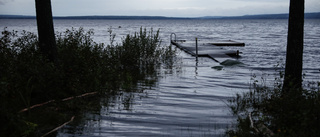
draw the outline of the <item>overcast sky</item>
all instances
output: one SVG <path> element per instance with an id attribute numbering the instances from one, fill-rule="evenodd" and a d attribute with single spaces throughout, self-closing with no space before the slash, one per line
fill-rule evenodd
<path id="1" fill-rule="evenodd" d="M 187 17 L 212 16 L 227 16 L 242 15 L 263 14 L 284 13 L 288 13 L 289 9 L 289 0 L 52 0 L 53 16 L 70 16 L 93 15 L 122 15 L 155 16 Z M 0 0 L 0 14 L 19 15 L 35 15 L 35 0 Z M 305 0 L 305 12 L 320 12 L 320 0 Z"/>

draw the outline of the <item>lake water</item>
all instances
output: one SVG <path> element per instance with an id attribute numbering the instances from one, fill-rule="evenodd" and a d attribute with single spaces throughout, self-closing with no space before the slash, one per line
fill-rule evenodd
<path id="1" fill-rule="evenodd" d="M 173 70 L 161 69 L 161 74 L 155 86 L 138 93 L 125 93 L 120 96 L 108 100 L 108 105 L 106 105 L 97 113 L 88 113 L 83 123 L 77 127 L 71 126 L 67 126 L 59 131 L 58 136 L 158 136 L 219 136 L 223 135 L 226 129 L 231 127 L 235 120 L 225 103 L 227 99 L 240 92 L 244 92 L 249 91 L 249 85 L 251 81 L 252 75 L 256 75 L 259 81 L 260 77 L 266 77 L 266 84 L 271 85 L 276 73 L 274 67 L 275 65 L 284 63 L 286 50 L 287 30 L 287 20 L 54 20 L 55 31 L 62 32 L 73 27 L 77 28 L 82 27 L 87 30 L 94 29 L 94 41 L 108 43 L 108 28 L 112 28 L 113 32 L 117 35 L 116 42 L 120 42 L 123 36 L 139 31 L 140 27 L 151 28 L 155 30 L 160 29 L 160 36 L 163 40 L 162 45 L 170 45 L 170 34 L 175 33 L 178 39 L 183 39 L 192 41 L 197 37 L 200 43 L 213 42 L 221 40 L 233 40 L 246 43 L 246 47 L 224 47 L 227 49 L 238 50 L 242 53 L 240 58 L 236 60 L 245 64 L 240 66 L 226 66 L 221 70 L 212 69 L 213 66 L 219 66 L 220 64 L 208 58 L 200 58 L 197 62 L 195 58 L 181 51 L 178 51 L 178 62 Z M 305 26 L 304 67 L 305 81 L 319 81 L 320 77 L 320 20 L 305 20 Z M 0 28 L 8 27 L 8 30 L 24 30 L 36 32 L 36 20 L 0 20 Z"/>

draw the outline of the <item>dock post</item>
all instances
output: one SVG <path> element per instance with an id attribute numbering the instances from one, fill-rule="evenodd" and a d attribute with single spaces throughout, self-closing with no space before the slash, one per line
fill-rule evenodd
<path id="1" fill-rule="evenodd" d="M 175 33 L 171 33 L 170 38 L 170 44 L 172 41 L 172 35 L 174 35 L 174 42 L 177 42 L 176 34 Z"/>
<path id="2" fill-rule="evenodd" d="M 196 60 L 198 60 L 198 38 L 197 37 L 195 38 L 196 42 Z"/>

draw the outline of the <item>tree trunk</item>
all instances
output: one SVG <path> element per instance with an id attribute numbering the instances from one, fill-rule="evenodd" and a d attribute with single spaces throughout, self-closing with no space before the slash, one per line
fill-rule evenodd
<path id="1" fill-rule="evenodd" d="M 40 50 L 44 56 L 48 58 L 49 61 L 56 63 L 57 61 L 57 50 L 55 38 L 53 23 L 52 13 L 51 4 L 51 0 L 35 0 L 36 8 L 37 25 L 38 29 L 39 45 Z"/>
<path id="2" fill-rule="evenodd" d="M 302 70 L 303 64 L 302 66 L 303 58 L 303 48 L 304 26 L 304 0 L 290 0 L 289 18 L 288 25 L 287 49 L 286 59 L 285 74 L 283 88 L 283 92 L 288 91 L 292 89 L 301 89 L 302 81 Z"/>

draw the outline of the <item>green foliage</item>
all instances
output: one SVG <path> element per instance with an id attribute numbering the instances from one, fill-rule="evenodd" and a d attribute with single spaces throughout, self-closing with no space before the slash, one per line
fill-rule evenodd
<path id="1" fill-rule="evenodd" d="M 1 125 L 0 136 L 35 136 L 43 134 L 47 129 L 51 129 L 67 120 L 69 116 L 84 109 L 84 106 L 91 104 L 77 99 L 66 104 L 62 102 L 58 102 L 39 110 L 32 110 L 25 113 L 18 113 L 21 109 L 30 107 L 30 106 L 52 100 L 58 101 L 64 98 L 81 95 L 85 93 L 98 91 L 100 95 L 110 96 L 110 93 L 115 93 L 118 91 L 126 91 L 133 92 L 137 90 L 139 85 L 151 85 L 155 84 L 157 77 L 157 71 L 160 64 L 166 65 L 170 65 L 175 56 L 175 51 L 171 51 L 171 47 L 163 47 L 159 38 L 159 31 L 154 34 L 153 30 L 149 31 L 141 28 L 139 33 L 132 35 L 128 35 L 123 39 L 122 44 L 113 45 L 115 35 L 109 29 L 111 42 L 110 45 L 98 44 L 92 40 L 93 30 L 86 31 L 82 28 L 77 30 L 73 28 L 62 33 L 58 34 L 56 38 L 58 49 L 58 65 L 51 63 L 45 58 L 41 54 L 39 50 L 37 36 L 24 30 L 20 37 L 16 31 L 11 32 L 4 29 L 0 42 L 0 121 Z"/>
<path id="2" fill-rule="evenodd" d="M 320 92 L 319 88 L 312 88 L 308 90 L 298 90 L 282 91 L 282 71 L 280 74 L 280 78 L 275 78 L 274 88 L 268 87 L 261 83 L 253 77 L 253 82 L 251 90 L 248 93 L 238 94 L 234 98 L 229 100 L 229 107 L 231 108 L 232 112 L 238 119 L 236 128 L 227 132 L 227 135 L 232 137 L 236 136 L 238 137 L 245 136 L 243 137 L 254 136 L 271 136 L 271 134 L 265 130 L 261 129 L 261 126 L 264 126 L 271 130 L 275 136 L 283 137 L 284 136 L 298 136 L 296 137 L 305 136 L 310 136 L 308 137 L 318 136 L 320 133 L 319 126 L 320 128 L 320 100 L 319 98 Z M 250 123 L 250 116 L 252 121 Z M 263 78 L 261 81 L 265 81 Z"/>

